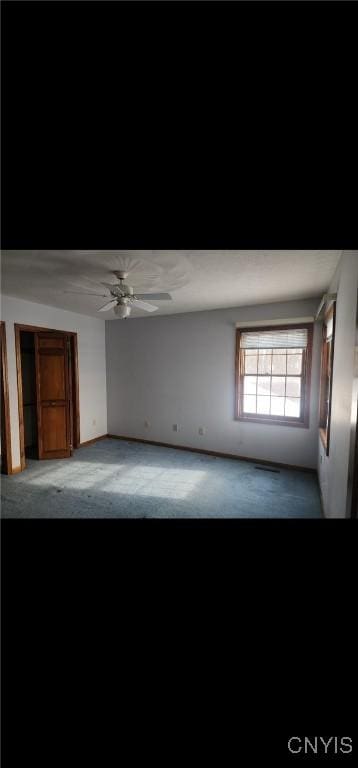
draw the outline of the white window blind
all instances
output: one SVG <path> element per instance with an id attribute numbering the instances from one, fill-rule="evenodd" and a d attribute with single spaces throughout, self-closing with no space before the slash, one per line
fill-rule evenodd
<path id="1" fill-rule="evenodd" d="M 242 332 L 240 338 L 240 347 L 243 349 L 272 349 L 283 348 L 287 349 L 296 348 L 307 348 L 308 333 L 306 328 L 300 329 L 289 329 L 281 330 L 259 331 Z"/>

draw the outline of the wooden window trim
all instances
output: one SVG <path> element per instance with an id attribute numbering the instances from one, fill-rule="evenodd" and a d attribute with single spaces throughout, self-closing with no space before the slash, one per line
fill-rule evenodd
<path id="1" fill-rule="evenodd" d="M 9 400 L 8 373 L 7 358 L 6 335 L 6 328 L 5 321 L 0 321 L 1 351 L 1 364 L 2 386 L 3 399 L 1 404 L 2 408 L 1 419 L 3 423 L 2 426 L 2 435 L 4 442 L 1 447 L 2 456 L 1 469 L 3 474 L 12 474 L 12 462 L 11 439 L 10 409 Z"/>
<path id="2" fill-rule="evenodd" d="M 303 323 L 299 324 L 291 324 L 267 326 L 253 326 L 246 328 L 236 328 L 236 335 L 235 378 L 235 421 L 251 422 L 263 424 L 270 424 L 273 426 L 287 426 L 303 428 L 309 428 L 310 400 L 312 355 L 313 337 L 313 323 Z M 305 373 L 303 377 L 303 395 L 302 414 L 300 418 L 288 417 L 281 418 L 277 416 L 267 415 L 246 415 L 241 412 L 240 407 L 240 400 L 243 390 L 243 372 L 242 367 L 243 355 L 243 351 L 240 347 L 241 334 L 260 331 L 294 330 L 292 329 L 307 329 L 307 346 L 304 352 L 303 364 L 305 368 Z"/>
<path id="3" fill-rule="evenodd" d="M 334 350 L 335 344 L 336 312 L 336 302 L 334 301 L 324 316 L 322 327 L 322 345 L 321 360 L 320 383 L 319 418 L 319 432 L 320 440 L 325 451 L 326 456 L 329 456 L 330 442 L 331 420 L 332 389 L 333 383 Z M 329 338 L 331 341 L 331 365 L 330 392 L 328 405 L 327 428 L 324 428 L 323 423 L 325 419 L 325 390 L 327 375 L 328 358 L 327 353 L 327 324 L 332 318 L 332 334 Z"/>

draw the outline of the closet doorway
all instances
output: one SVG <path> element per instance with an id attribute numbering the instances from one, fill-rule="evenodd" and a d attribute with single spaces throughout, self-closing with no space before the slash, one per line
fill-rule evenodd
<path id="1" fill-rule="evenodd" d="M 21 470 L 26 468 L 26 459 L 45 459 L 68 458 L 80 444 L 78 360 L 77 333 L 15 324 L 15 340 L 17 372 Z"/>

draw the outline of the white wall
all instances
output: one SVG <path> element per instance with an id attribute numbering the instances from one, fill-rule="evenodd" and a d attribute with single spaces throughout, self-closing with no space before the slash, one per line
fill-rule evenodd
<path id="1" fill-rule="evenodd" d="M 106 321 L 108 433 L 184 445 L 313 468 L 317 466 L 318 402 L 321 332 L 320 326 L 315 325 L 313 345 L 310 422 L 310 429 L 241 422 L 234 419 L 235 395 L 235 323 L 243 322 L 306 317 L 315 314 L 321 297 L 310 300 L 154 317 Z M 198 434 L 199 425 L 207 429 L 204 437 Z M 175 422 L 181 426 L 177 434 L 171 429 Z M 146 418 L 150 423 L 150 428 L 144 428 Z"/>
<path id="2" fill-rule="evenodd" d="M 358 252 L 343 252 L 342 256 L 329 289 L 330 292 L 337 292 L 335 341 L 332 388 L 330 447 L 330 454 L 328 458 L 319 438 L 319 478 L 323 500 L 324 512 L 327 517 L 345 517 L 346 509 L 351 421 L 352 395 L 353 393 L 356 323 L 358 278 Z"/>
<path id="3" fill-rule="evenodd" d="M 84 442 L 107 433 L 106 380 L 105 341 L 105 320 L 85 316 L 51 307 L 33 303 L 6 296 L 1 296 L 1 319 L 6 322 L 6 333 L 8 364 L 12 457 L 13 468 L 20 465 L 18 405 L 14 323 L 19 323 L 51 328 L 59 330 L 77 332 L 78 336 L 80 423 L 80 441 Z"/>

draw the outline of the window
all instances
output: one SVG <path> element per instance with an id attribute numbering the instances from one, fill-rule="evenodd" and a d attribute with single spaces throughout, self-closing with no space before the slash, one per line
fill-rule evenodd
<path id="1" fill-rule="evenodd" d="M 236 378 L 236 415 L 239 420 L 265 422 L 273 424 L 309 427 L 309 400 L 313 326 L 305 324 L 300 326 L 242 329 L 237 329 Z"/>
<path id="2" fill-rule="evenodd" d="M 335 321 L 335 301 L 326 313 L 322 326 L 322 336 L 321 370 L 320 393 L 320 437 L 327 455 L 329 455 L 330 425 L 331 407 L 332 377 L 334 349 Z"/>

